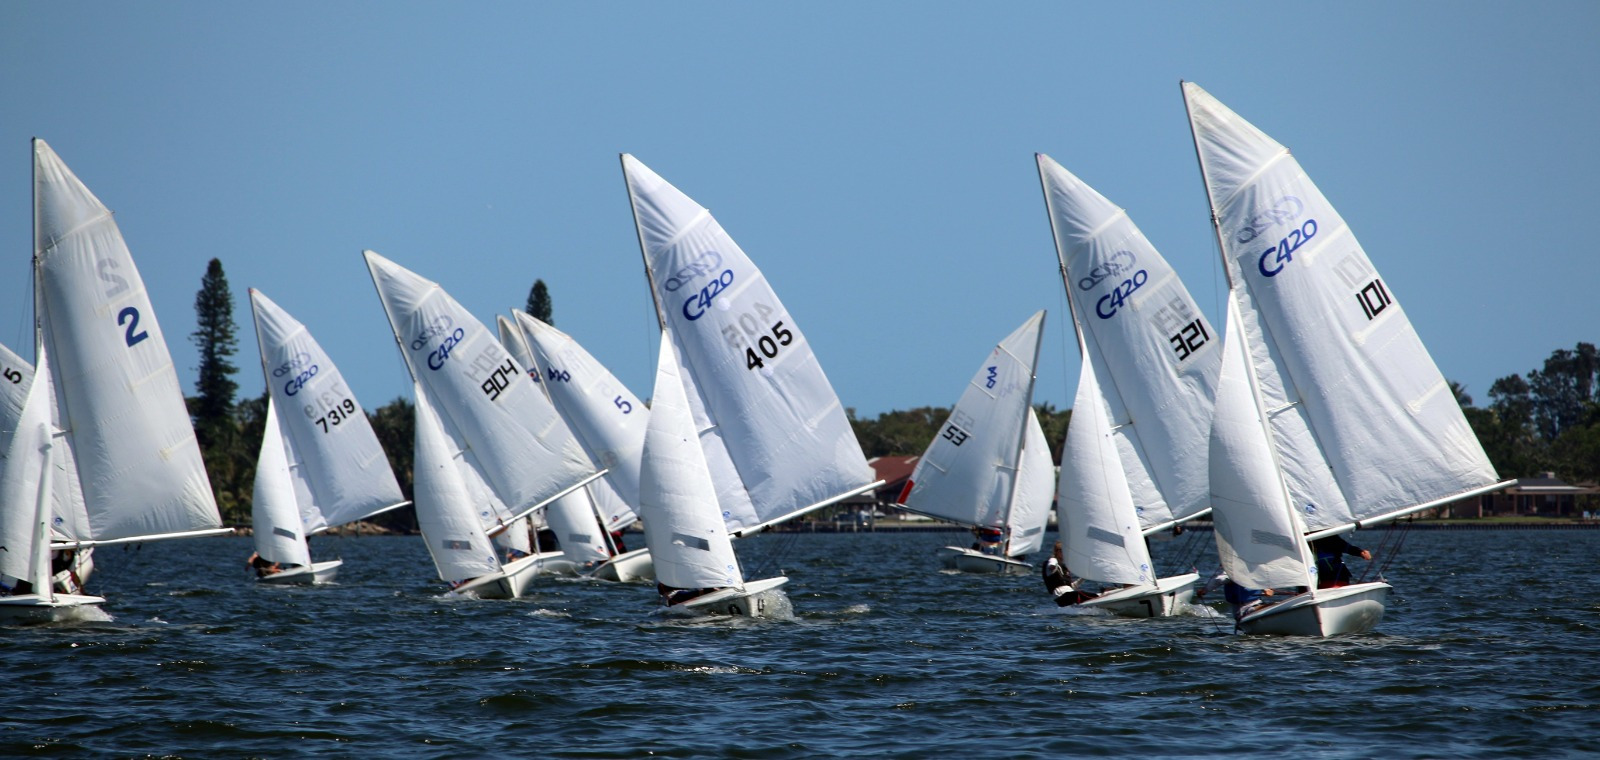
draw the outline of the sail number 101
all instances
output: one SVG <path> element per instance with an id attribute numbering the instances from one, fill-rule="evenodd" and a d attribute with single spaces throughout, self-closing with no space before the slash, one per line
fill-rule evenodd
<path id="1" fill-rule="evenodd" d="M 763 357 L 767 359 L 776 359 L 782 347 L 787 346 L 793 343 L 793 332 L 783 326 L 784 322 L 780 321 L 772 325 L 770 329 L 771 335 L 763 334 L 757 340 L 755 346 L 746 348 L 747 370 L 753 370 L 764 367 Z M 758 347 L 761 354 L 756 353 Z"/>

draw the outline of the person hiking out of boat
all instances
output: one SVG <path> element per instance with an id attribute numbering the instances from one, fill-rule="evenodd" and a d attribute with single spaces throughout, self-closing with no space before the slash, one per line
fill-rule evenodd
<path id="1" fill-rule="evenodd" d="M 713 592 L 719 590 L 715 588 L 686 589 L 671 587 L 658 582 L 657 589 L 665 606 L 673 606 Z"/>
<path id="2" fill-rule="evenodd" d="M 972 528 L 976 539 L 970 548 L 989 555 L 1000 555 L 1004 534 L 1000 528 L 986 526 Z"/>
<path id="3" fill-rule="evenodd" d="M 1327 588 L 1342 587 L 1350 584 L 1351 572 L 1344 562 L 1344 555 L 1357 556 L 1370 561 L 1372 556 L 1370 552 L 1347 542 L 1341 535 L 1331 535 L 1312 541 L 1310 545 L 1315 555 L 1318 578 L 1316 588 Z"/>
<path id="4" fill-rule="evenodd" d="M 254 570 L 258 578 L 263 577 L 281 572 L 282 568 L 276 563 L 270 561 L 256 553 L 253 552 L 248 561 L 248 565 Z"/>
<path id="5" fill-rule="evenodd" d="M 64 593 L 73 594 L 82 593 L 82 582 L 73 568 L 76 555 L 76 549 L 64 549 L 52 552 L 51 567 L 53 585 Z"/>
<path id="6" fill-rule="evenodd" d="M 1045 562 L 1043 570 L 1043 580 L 1058 606 L 1063 607 L 1071 606 L 1093 598 L 1095 595 L 1081 591 L 1078 587 L 1080 581 L 1072 576 L 1062 560 L 1062 545 L 1058 540 L 1054 545 L 1052 556 Z"/>
<path id="7" fill-rule="evenodd" d="M 1241 619 L 1248 614 L 1272 603 L 1265 598 L 1275 595 L 1275 591 L 1271 588 L 1265 589 L 1253 589 L 1247 588 L 1235 582 L 1230 578 L 1223 583 L 1224 595 L 1227 602 L 1233 606 L 1235 620 Z"/>

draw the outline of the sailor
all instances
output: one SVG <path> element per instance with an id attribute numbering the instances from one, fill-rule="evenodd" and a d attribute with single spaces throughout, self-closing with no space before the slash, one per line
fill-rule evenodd
<path id="1" fill-rule="evenodd" d="M 972 544 L 973 549 L 989 555 L 997 555 L 1001 553 L 1004 534 L 1001 529 L 987 526 L 972 528 L 976 541 Z"/>
<path id="2" fill-rule="evenodd" d="M 1095 595 L 1084 592 L 1078 588 L 1079 580 L 1074 578 L 1062 560 L 1062 542 L 1056 541 L 1052 555 L 1046 562 L 1043 569 L 1043 580 L 1058 606 L 1067 607 L 1094 598 Z"/>
<path id="3" fill-rule="evenodd" d="M 1274 589 L 1249 589 L 1235 582 L 1230 578 L 1224 582 L 1224 595 L 1227 602 L 1233 606 L 1235 619 L 1239 620 L 1248 614 L 1270 604 L 1264 597 L 1269 597 L 1275 594 Z"/>
<path id="4" fill-rule="evenodd" d="M 1341 535 L 1331 535 L 1312 541 L 1310 545 L 1315 555 L 1316 567 L 1318 575 L 1317 588 L 1341 587 L 1350 584 L 1351 572 L 1342 559 L 1344 555 L 1357 556 L 1370 561 L 1372 556 L 1370 552 L 1347 542 Z"/>
<path id="5" fill-rule="evenodd" d="M 692 589 L 683 589 L 668 586 L 658 581 L 657 589 L 665 606 L 673 606 L 713 592 L 719 590 L 714 588 Z"/>
<path id="6" fill-rule="evenodd" d="M 253 552 L 248 561 L 249 566 L 254 570 L 258 578 L 263 577 L 281 572 L 280 566 Z"/>

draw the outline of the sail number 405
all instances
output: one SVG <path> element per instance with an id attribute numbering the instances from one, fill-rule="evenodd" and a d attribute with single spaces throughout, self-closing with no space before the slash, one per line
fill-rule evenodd
<path id="1" fill-rule="evenodd" d="M 784 322 L 780 321 L 772 325 L 770 329 L 771 335 L 763 334 L 757 340 L 755 346 L 746 348 L 747 370 L 754 370 L 764 366 L 763 356 L 767 359 L 773 359 L 777 357 L 782 347 L 787 346 L 793 343 L 793 332 L 783 326 Z M 761 354 L 756 353 L 758 347 Z"/>

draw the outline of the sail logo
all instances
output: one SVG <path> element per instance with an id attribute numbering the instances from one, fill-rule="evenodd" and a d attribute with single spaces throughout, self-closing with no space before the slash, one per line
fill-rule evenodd
<path id="1" fill-rule="evenodd" d="M 731 269 L 725 269 L 717 278 L 712 280 L 695 295 L 686 300 L 682 307 L 682 313 L 688 320 L 692 321 L 700 319 L 714 302 L 715 298 L 731 286 L 734 280 L 734 275 Z"/>
<path id="2" fill-rule="evenodd" d="M 1078 285 L 1081 290 L 1087 291 L 1092 289 L 1107 279 L 1115 277 L 1126 271 L 1131 271 L 1136 263 L 1137 258 L 1131 251 L 1123 250 L 1114 253 L 1103 263 L 1091 268 L 1089 275 L 1079 280 Z"/>
<path id="3" fill-rule="evenodd" d="M 1147 270 L 1140 269 L 1129 278 L 1100 298 L 1096 305 L 1096 315 L 1102 319 L 1109 319 L 1114 316 L 1132 294 L 1140 288 L 1148 279 Z"/>
<path id="4" fill-rule="evenodd" d="M 714 250 L 707 250 L 702 252 L 689 263 L 680 268 L 665 280 L 663 286 L 667 292 L 675 292 L 684 286 L 703 277 L 708 276 L 716 271 L 716 267 L 720 266 L 723 260 L 721 254 Z"/>
<path id="5" fill-rule="evenodd" d="M 1253 214 L 1248 218 L 1245 225 L 1235 235 L 1236 241 L 1241 244 L 1249 243 L 1276 225 L 1289 223 L 1300 216 L 1304 209 L 1304 205 L 1296 196 L 1282 196 L 1268 207 Z"/>
<path id="6" fill-rule="evenodd" d="M 998 381 L 997 366 L 987 367 L 987 375 L 985 383 L 985 387 L 989 389 L 994 389 Z"/>
<path id="7" fill-rule="evenodd" d="M 1299 228 L 1290 230 L 1289 234 L 1277 244 L 1266 249 L 1258 258 L 1258 270 L 1266 277 L 1274 277 L 1281 272 L 1285 265 L 1293 260 L 1293 253 L 1316 235 L 1318 227 L 1315 219 L 1308 219 Z M 1268 256 L 1272 257 L 1276 268 L 1268 268 Z"/>
<path id="8" fill-rule="evenodd" d="M 281 378 L 293 371 L 312 364 L 312 358 L 307 352 L 298 352 L 287 361 L 272 370 L 272 374 L 274 378 Z"/>
<path id="9" fill-rule="evenodd" d="M 447 315 L 440 315 L 434 319 L 432 323 L 419 332 L 416 338 L 410 344 L 411 351 L 420 351 L 434 338 L 445 334 L 453 324 L 453 319 Z"/>
<path id="10" fill-rule="evenodd" d="M 296 395 L 313 378 L 318 374 L 319 369 L 318 365 L 313 364 L 308 368 L 304 370 L 285 384 L 284 389 L 285 393 L 290 396 Z"/>
<path id="11" fill-rule="evenodd" d="M 439 370 L 448 359 L 452 351 L 464 338 L 464 328 L 457 328 L 442 341 L 440 346 L 428 355 L 428 365 L 431 370 Z"/>

